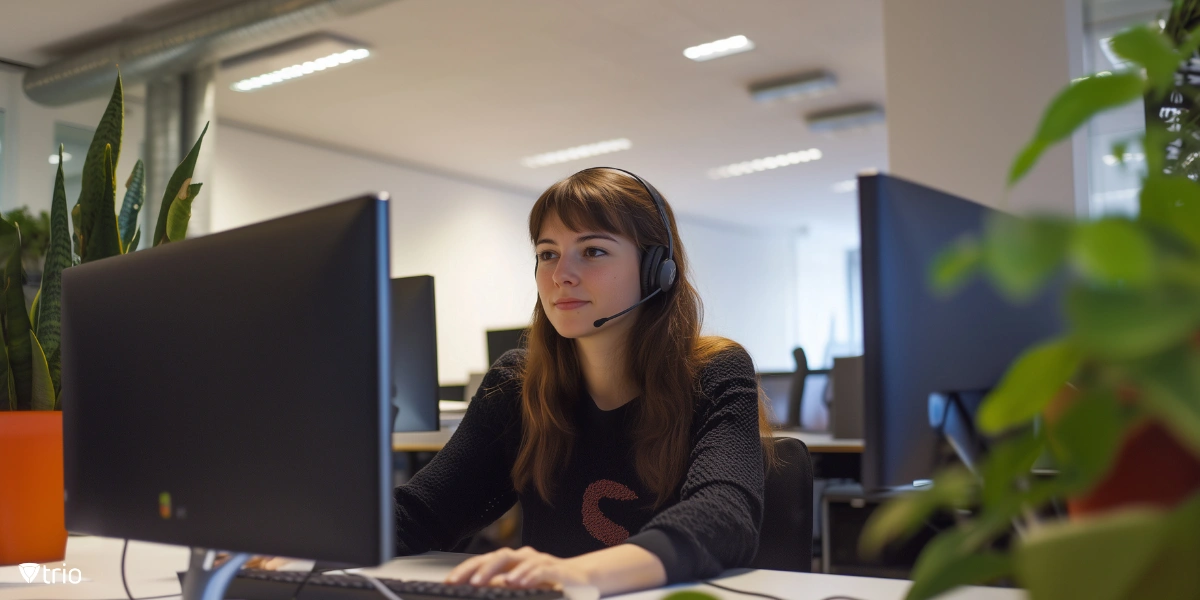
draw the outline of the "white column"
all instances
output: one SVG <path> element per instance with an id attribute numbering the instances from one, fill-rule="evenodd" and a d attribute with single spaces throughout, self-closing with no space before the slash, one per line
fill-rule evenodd
<path id="1" fill-rule="evenodd" d="M 992 206 L 1020 213 L 1043 212 L 1082 215 L 1085 177 L 1076 178 L 1076 163 L 1085 168 L 1070 139 L 1045 154 L 1037 168 L 1010 192 L 1006 188 L 1007 173 L 1014 157 L 1032 135 L 1049 100 L 1071 80 L 1081 74 L 1083 12 L 1078 0 L 883 0 L 889 161 L 891 174 Z"/>

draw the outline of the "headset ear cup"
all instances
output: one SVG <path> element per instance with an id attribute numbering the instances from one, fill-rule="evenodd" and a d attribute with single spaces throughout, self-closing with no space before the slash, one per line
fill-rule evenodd
<path id="1" fill-rule="evenodd" d="M 661 263 L 659 271 L 658 284 L 659 288 L 664 292 L 668 291 L 672 288 L 676 278 L 677 272 L 676 263 L 672 260 L 666 260 Z"/>
<path id="2" fill-rule="evenodd" d="M 647 248 L 642 258 L 640 278 L 641 290 L 641 296 L 644 298 L 658 288 L 659 267 L 665 255 L 666 247 L 655 245 Z"/>

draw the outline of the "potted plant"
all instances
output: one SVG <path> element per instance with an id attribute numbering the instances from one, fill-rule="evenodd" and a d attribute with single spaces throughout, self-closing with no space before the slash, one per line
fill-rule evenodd
<path id="1" fill-rule="evenodd" d="M 1051 281 L 1066 281 L 1063 302 L 1067 332 L 1025 351 L 981 405 L 977 419 L 980 430 L 994 437 L 990 453 L 976 474 L 955 467 L 940 472 L 929 489 L 897 498 L 874 515 L 859 543 L 863 552 L 875 553 L 886 543 L 912 534 L 934 511 L 949 510 L 959 516 L 957 526 L 944 530 L 926 546 L 915 566 L 908 599 L 930 598 L 957 586 L 1003 580 L 1024 586 L 1034 599 L 1200 598 L 1200 184 L 1184 174 L 1196 153 L 1177 154 L 1200 140 L 1199 111 L 1182 110 L 1166 122 L 1150 121 L 1140 141 L 1148 166 L 1140 192 L 1139 215 L 1078 222 L 1050 217 L 992 219 L 978 238 L 961 239 L 936 260 L 930 273 L 934 288 L 949 293 L 975 274 L 982 274 L 1015 303 L 1031 297 Z M 1095 114 L 1146 97 L 1149 106 L 1169 96 L 1175 104 L 1195 103 L 1197 90 L 1176 77 L 1177 68 L 1200 48 L 1200 35 L 1167 35 L 1157 27 L 1140 26 L 1113 37 L 1112 50 L 1135 66 L 1123 72 L 1098 74 L 1074 81 L 1049 104 L 1034 136 L 1011 165 L 1009 184 L 1019 182 L 1048 147 L 1068 137 Z M 1056 476 L 1033 476 L 1034 462 L 1048 458 L 1056 465 Z M 1067 500 L 1069 515 L 1040 517 L 1054 500 Z M 1177 1 L 1171 22 L 1193 11 Z M 1126 142 L 1112 148 L 1118 160 L 1127 153 Z"/>
<path id="2" fill-rule="evenodd" d="M 61 560 L 65 550 L 64 504 L 61 399 L 60 307 L 62 270 L 73 265 L 135 251 L 141 236 L 136 221 L 145 196 L 144 169 L 140 160 L 134 167 L 119 216 L 115 207 L 115 174 L 123 127 L 123 92 L 119 74 L 111 97 L 85 158 L 81 193 L 71 213 L 67 211 L 61 155 L 53 193 L 47 245 L 40 285 L 31 309 L 27 309 L 22 286 L 26 282 L 21 219 L 0 220 L 0 267 L 4 273 L 0 290 L 0 416 L 0 565 Z M 167 183 L 153 240 L 153 246 L 185 238 L 192 205 L 202 185 L 190 183 L 203 137 L 203 133 Z"/>

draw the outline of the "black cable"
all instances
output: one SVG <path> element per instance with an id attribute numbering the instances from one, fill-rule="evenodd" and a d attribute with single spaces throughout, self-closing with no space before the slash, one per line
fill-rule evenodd
<path id="1" fill-rule="evenodd" d="M 305 576 L 301 582 L 292 596 L 290 600 L 296 600 L 303 589 L 313 574 L 317 572 L 318 565 L 315 560 L 312 567 Z"/>
<path id="2" fill-rule="evenodd" d="M 776 596 L 760 593 L 741 590 L 728 587 L 706 580 L 701 582 L 702 584 L 727 591 L 746 595 L 759 597 L 768 599 L 769 600 L 784 600 Z"/>
<path id="3" fill-rule="evenodd" d="M 127 600 L 158 600 L 164 598 L 180 597 L 182 593 L 178 594 L 171 594 L 134 599 L 128 586 L 126 578 L 125 564 L 126 560 L 126 554 L 129 543 L 129 539 L 125 539 L 122 552 L 120 569 L 122 582 L 124 588 L 127 595 Z"/>

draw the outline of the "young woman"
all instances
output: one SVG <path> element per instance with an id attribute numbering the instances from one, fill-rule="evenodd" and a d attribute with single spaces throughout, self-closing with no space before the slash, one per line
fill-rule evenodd
<path id="1" fill-rule="evenodd" d="M 614 169 L 593 167 L 554 184 L 535 202 L 528 229 L 536 252 L 536 280 L 539 295 L 525 349 L 507 352 L 491 367 L 455 434 L 427 467 L 395 491 L 397 550 L 401 555 L 454 548 L 521 501 L 525 548 L 502 550 L 470 558 L 450 573 L 447 582 L 532 587 L 561 584 L 591 584 L 605 595 L 713 576 L 725 569 L 747 565 L 756 553 L 763 507 L 766 419 L 760 404 L 753 363 L 742 347 L 726 338 L 700 337 L 701 303 L 688 278 L 688 264 L 670 208 L 639 177 Z"/>

